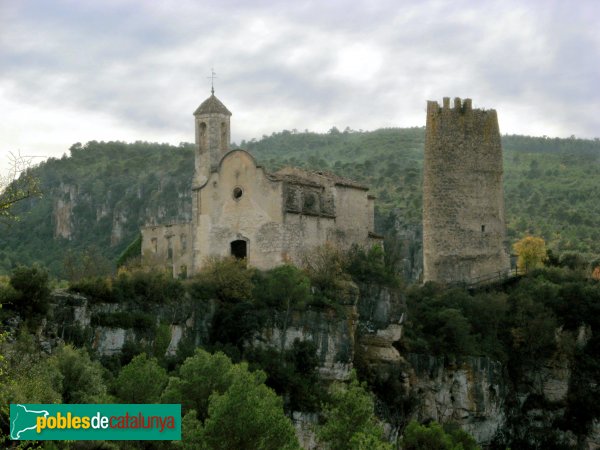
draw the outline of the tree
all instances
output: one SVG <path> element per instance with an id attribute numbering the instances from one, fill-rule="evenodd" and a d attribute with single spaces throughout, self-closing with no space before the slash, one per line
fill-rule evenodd
<path id="1" fill-rule="evenodd" d="M 202 270 L 195 278 L 192 287 L 192 292 L 195 297 L 206 299 L 215 298 L 223 302 L 234 303 L 251 299 L 253 288 L 252 278 L 254 273 L 252 270 L 247 269 L 244 261 L 231 257 L 225 258 L 209 258 Z"/>
<path id="2" fill-rule="evenodd" d="M 328 448 L 332 450 L 348 450 L 348 442 L 355 442 L 355 448 L 363 448 L 360 443 L 373 442 L 382 442 L 383 430 L 374 413 L 374 400 L 364 384 L 359 383 L 355 372 L 352 372 L 350 384 L 337 383 L 332 386 L 331 402 L 324 406 L 323 413 L 326 421 L 319 429 L 317 434 L 320 440 L 328 444 Z"/>
<path id="3" fill-rule="evenodd" d="M 299 449 L 292 424 L 284 413 L 282 400 L 269 388 L 265 385 L 266 375 L 261 371 L 249 372 L 247 363 L 235 364 L 221 352 L 212 355 L 201 349 L 197 349 L 195 354 L 184 362 L 180 370 L 180 377 L 172 377 L 162 397 L 162 402 L 182 404 L 184 414 L 183 425 L 183 442 L 179 445 L 184 448 L 209 449 L 249 448 L 256 449 Z"/>
<path id="4" fill-rule="evenodd" d="M 545 245 L 545 241 L 541 238 L 532 236 L 527 236 L 513 244 L 513 250 L 518 254 L 517 266 L 520 271 L 526 272 L 538 268 L 543 267 L 547 254 Z"/>
<path id="5" fill-rule="evenodd" d="M 85 349 L 77 349 L 68 344 L 59 348 L 48 360 L 48 364 L 52 367 L 56 368 L 63 377 L 62 384 L 62 395 L 64 403 L 100 403 L 106 401 L 106 387 L 102 375 L 104 370 L 98 361 L 91 361 L 90 357 Z"/>
<path id="6" fill-rule="evenodd" d="M 292 423 L 284 414 L 282 399 L 264 384 L 266 377 L 262 371 L 254 372 L 249 372 L 245 363 L 232 367 L 232 375 L 233 383 L 226 392 L 222 394 L 216 393 L 211 396 L 208 417 L 204 425 L 204 436 L 209 448 L 226 450 L 236 448 L 264 450 L 273 450 L 300 449 Z"/>
<path id="7" fill-rule="evenodd" d="M 428 425 L 419 425 L 416 421 L 411 421 L 404 431 L 402 439 L 402 448 L 405 450 L 476 450 L 480 449 L 473 438 L 465 432 L 455 427 L 448 432 L 443 429 L 441 425 L 436 422 L 432 422 Z"/>
<path id="8" fill-rule="evenodd" d="M 171 378 L 160 400 L 164 403 L 181 403 L 184 412 L 194 409 L 202 422 L 208 414 L 208 403 L 212 392 L 224 393 L 231 384 L 231 370 L 233 365 L 230 359 L 222 353 L 218 352 L 212 355 L 199 347 L 193 356 L 186 359 L 180 369 L 179 376 Z"/>
<path id="9" fill-rule="evenodd" d="M 304 306 L 310 298 L 310 282 L 307 276 L 301 271 L 295 267 L 290 265 L 283 265 L 268 271 L 265 275 L 264 281 L 260 287 L 260 292 L 256 296 L 261 296 L 268 306 L 275 307 L 282 311 L 280 322 L 281 331 L 280 346 L 280 351 L 282 356 L 285 348 L 286 330 L 289 324 L 290 315 L 293 309 Z"/>
<path id="10" fill-rule="evenodd" d="M 10 279 L 10 284 L 17 293 L 13 301 L 15 310 L 21 314 L 26 319 L 36 316 L 42 316 L 48 311 L 50 290 L 48 272 L 43 268 L 35 264 L 30 267 L 20 266 L 13 270 Z"/>
<path id="11" fill-rule="evenodd" d="M 34 176 L 30 168 L 33 158 L 20 155 L 20 153 L 15 154 L 11 152 L 9 155 L 9 167 L 7 173 L 0 176 L 0 220 L 16 220 L 17 217 L 13 210 L 16 204 L 26 199 L 42 195 L 38 178 Z"/>
<path id="12" fill-rule="evenodd" d="M 146 354 L 142 353 L 134 357 L 130 363 L 122 368 L 115 382 L 115 391 L 118 397 L 125 403 L 158 403 L 161 395 L 168 382 L 168 377 L 165 369 L 159 366 L 156 358 L 148 358 Z"/>

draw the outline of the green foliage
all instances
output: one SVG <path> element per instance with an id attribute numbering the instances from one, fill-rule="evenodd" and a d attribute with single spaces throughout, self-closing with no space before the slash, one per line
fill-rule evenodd
<path id="1" fill-rule="evenodd" d="M 362 283 L 376 283 L 382 285 L 399 286 L 399 281 L 397 274 L 397 269 L 392 261 L 386 261 L 383 249 L 377 245 L 373 246 L 367 250 L 354 244 L 348 253 L 345 270 L 350 275 L 354 281 Z"/>
<path id="2" fill-rule="evenodd" d="M 127 303 L 142 306 L 153 304 L 160 305 L 179 303 L 186 292 L 180 280 L 173 279 L 171 274 L 163 271 L 149 271 L 138 269 L 130 271 L 121 271 L 113 282 L 113 294 L 119 303 Z"/>
<path id="3" fill-rule="evenodd" d="M 233 382 L 226 392 L 221 394 L 217 392 L 211 395 L 208 416 L 204 425 L 204 435 L 208 448 L 226 450 L 234 448 L 240 448 L 274 450 L 300 449 L 293 427 L 289 419 L 284 415 L 282 400 L 270 389 L 264 385 L 264 374 L 257 372 L 250 373 L 244 365 L 237 365 L 232 368 L 232 376 Z"/>
<path id="4" fill-rule="evenodd" d="M 48 360 L 48 365 L 57 369 L 62 376 L 62 387 L 61 391 L 62 397 L 64 403 L 104 403 L 107 399 L 106 394 L 107 390 L 103 378 L 103 369 L 100 363 L 96 361 L 91 361 L 90 357 L 85 349 L 77 349 L 69 345 L 66 345 L 58 348 Z"/>
<path id="5" fill-rule="evenodd" d="M 231 384 L 233 378 L 231 373 L 233 365 L 230 359 L 222 353 L 211 354 L 202 349 L 197 348 L 193 356 L 186 359 L 179 371 L 179 376 L 170 379 L 161 399 L 162 403 L 181 403 L 184 412 L 194 409 L 202 422 L 208 416 L 208 404 L 210 396 L 213 392 L 224 393 Z"/>
<path id="6" fill-rule="evenodd" d="M 141 232 L 127 247 L 119 256 L 117 260 L 117 267 L 120 267 L 131 261 L 141 257 L 142 249 L 142 237 Z"/>
<path id="7" fill-rule="evenodd" d="M 92 244 L 85 248 L 80 252 L 75 252 L 70 250 L 65 253 L 63 261 L 63 274 L 66 279 L 71 282 L 76 282 L 82 279 L 104 277 L 113 273 L 113 265 L 102 253 L 96 245 Z"/>
<path id="8" fill-rule="evenodd" d="M 125 329 L 132 328 L 139 330 L 144 330 L 153 329 L 156 320 L 154 315 L 140 311 L 124 311 L 120 312 L 104 312 L 94 313 L 91 318 L 91 327 L 100 326 L 114 328 L 121 328 Z"/>
<path id="9" fill-rule="evenodd" d="M 451 429 L 447 432 L 436 422 L 432 422 L 427 425 L 419 425 L 416 421 L 411 421 L 405 429 L 402 438 L 402 448 L 405 450 L 476 450 L 480 449 L 473 438 L 465 432 L 456 427 Z"/>
<path id="10" fill-rule="evenodd" d="M 135 356 L 129 364 L 122 368 L 114 383 L 114 390 L 118 398 L 124 403 L 158 403 L 162 393 L 168 382 L 168 377 L 165 369 L 160 367 L 156 358 L 148 358 L 144 352 L 142 354 Z"/>
<path id="11" fill-rule="evenodd" d="M 365 385 L 360 383 L 353 372 L 350 383 L 346 385 L 339 383 L 332 385 L 331 400 L 323 408 L 324 423 L 319 428 L 317 433 L 320 441 L 324 442 L 332 450 L 344 450 L 348 448 L 348 442 L 354 442 L 355 448 L 361 448 L 362 443 L 371 441 L 382 442 L 383 436 L 383 429 L 376 419 L 374 412 L 374 402 L 372 396 L 367 390 Z"/>
<path id="12" fill-rule="evenodd" d="M 34 353 L 26 354 L 16 352 L 6 355 L 6 369 L 1 379 L 0 386 L 0 402 L 6 409 L 2 408 L 2 415 L 8 416 L 8 405 L 12 403 L 62 403 L 62 390 L 63 376 L 55 366 L 48 364 L 47 360 Z"/>
<path id="13" fill-rule="evenodd" d="M 184 442 L 178 445 L 184 448 L 205 449 L 254 448 L 259 449 L 299 449 L 291 422 L 284 416 L 282 400 L 264 384 L 266 376 L 262 371 L 250 372 L 246 363 L 234 364 L 222 352 L 212 355 L 201 349 L 197 349 L 194 355 L 186 360 L 179 370 L 179 377 L 171 377 L 162 397 L 163 402 L 182 403 L 184 415 L 182 427 Z"/>
<path id="14" fill-rule="evenodd" d="M 193 173 L 193 143 L 174 146 L 144 142 L 131 143 L 90 141 L 84 145 L 77 143 L 70 148 L 71 156 L 59 159 L 51 158 L 30 171 L 44 193 L 43 198 L 23 200 L 15 205 L 14 213 L 21 218 L 20 224 L 4 235 L 5 244 L 0 252 L 0 271 L 7 273 L 18 264 L 30 264 L 37 260 L 44 264 L 52 274 L 67 277 L 62 262 L 69 251 L 81 256 L 89 246 L 96 246 L 103 257 L 114 263 L 139 233 L 139 226 L 146 214 L 164 212 L 164 220 L 172 222 L 184 220 L 190 204 L 190 183 Z M 597 157 L 600 146 L 597 140 L 518 136 L 502 136 L 508 238 L 513 241 L 526 234 L 540 235 L 555 253 L 578 252 L 586 256 L 600 255 L 600 242 L 597 238 L 596 219 L 600 213 L 600 203 L 594 200 L 600 195 L 600 182 L 596 176 L 600 163 Z M 391 229 L 396 221 L 403 226 L 419 227 L 422 214 L 422 173 L 424 126 L 406 129 L 382 129 L 370 132 L 348 130 L 338 133 L 316 133 L 285 130 L 260 139 L 241 143 L 270 171 L 289 165 L 319 170 L 326 168 L 369 186 L 376 197 L 376 228 L 382 233 Z M 75 193 L 72 234 L 68 240 L 54 237 L 53 209 L 57 199 L 71 203 L 69 188 Z M 115 245 L 111 245 L 112 223 L 110 211 L 124 212 L 129 220 L 122 222 L 123 239 Z"/>
<path id="15" fill-rule="evenodd" d="M 310 281 L 306 274 L 294 266 L 290 265 L 283 265 L 265 272 L 262 279 L 255 283 L 256 286 L 254 296 L 259 302 L 263 302 L 268 307 L 286 311 L 292 308 L 303 308 L 308 302 L 311 296 L 310 289 Z"/>
<path id="16" fill-rule="evenodd" d="M 23 157 L 19 154 L 15 155 L 11 151 L 8 158 L 9 162 L 8 172 L 0 174 L 0 220 L 3 222 L 19 220 L 16 206 L 26 200 L 41 196 L 42 192 L 40 186 L 40 181 L 37 177 L 34 170 L 30 169 L 31 162 L 31 158 Z"/>
<path id="17" fill-rule="evenodd" d="M 117 301 L 117 297 L 114 295 L 110 279 L 105 277 L 93 277 L 91 278 L 84 278 L 74 282 L 70 283 L 69 288 L 70 291 L 79 293 L 85 296 L 93 303 L 113 303 Z"/>
<path id="18" fill-rule="evenodd" d="M 253 270 L 246 268 L 246 263 L 242 260 L 231 257 L 227 258 L 211 258 L 203 268 L 201 272 L 195 277 L 192 286 L 193 295 L 197 298 L 204 299 L 215 298 L 223 302 L 231 303 L 252 300 L 253 284 L 252 279 L 254 274 Z"/>
<path id="19" fill-rule="evenodd" d="M 319 361 L 315 344 L 309 341 L 301 341 L 297 339 L 293 343 L 291 349 L 281 352 L 274 349 L 254 349 L 245 355 L 250 362 L 252 368 L 259 368 L 267 373 L 267 385 L 272 388 L 286 400 L 286 411 L 319 411 L 321 403 L 326 396 L 325 390 L 317 372 Z"/>
<path id="20" fill-rule="evenodd" d="M 10 284 L 16 293 L 16 295 L 12 300 L 14 309 L 26 319 L 45 315 L 49 307 L 49 293 L 50 295 L 48 272 L 35 263 L 33 266 L 29 267 L 20 266 L 13 270 L 10 279 Z"/>
<path id="21" fill-rule="evenodd" d="M 345 270 L 347 263 L 347 255 L 330 243 L 309 250 L 303 255 L 302 266 L 310 279 L 311 285 L 316 291 L 313 302 L 318 306 L 325 305 L 331 305 L 341 303 L 353 303 L 355 299 L 354 291 L 355 287 L 350 276 Z"/>

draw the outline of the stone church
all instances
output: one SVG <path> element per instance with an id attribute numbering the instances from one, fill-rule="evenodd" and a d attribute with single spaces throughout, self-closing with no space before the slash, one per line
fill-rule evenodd
<path id="1" fill-rule="evenodd" d="M 354 244 L 366 247 L 380 243 L 382 238 L 374 233 L 374 197 L 368 194 L 368 188 L 348 179 L 326 172 L 316 172 L 287 167 L 271 174 L 260 166 L 248 151 L 240 149 L 230 149 L 230 119 L 232 114 L 213 93 L 195 110 L 195 172 L 192 182 L 192 222 L 142 227 L 142 263 L 171 267 L 175 276 L 188 276 L 198 272 L 209 257 L 232 256 L 245 259 L 249 265 L 262 269 L 268 269 L 286 263 L 300 263 L 304 254 L 315 247 L 328 243 L 345 250 Z"/>

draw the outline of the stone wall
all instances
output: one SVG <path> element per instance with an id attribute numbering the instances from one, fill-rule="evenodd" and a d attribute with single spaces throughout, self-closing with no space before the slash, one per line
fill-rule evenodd
<path id="1" fill-rule="evenodd" d="M 142 237 L 142 261 L 145 266 L 167 267 L 172 269 L 174 277 L 182 276 L 185 277 L 192 268 L 192 234 L 191 223 L 174 224 L 157 226 L 146 226 L 141 229 Z"/>
<path id="2" fill-rule="evenodd" d="M 434 101 L 428 101 L 424 163 L 423 214 L 424 281 L 454 282 L 459 281 L 470 281 L 500 273 L 506 273 L 510 268 L 508 254 L 505 247 L 505 220 L 502 175 L 502 152 L 496 110 L 472 109 L 470 99 L 461 100 L 456 98 L 451 109 L 449 98 L 445 98 L 442 108 Z"/>

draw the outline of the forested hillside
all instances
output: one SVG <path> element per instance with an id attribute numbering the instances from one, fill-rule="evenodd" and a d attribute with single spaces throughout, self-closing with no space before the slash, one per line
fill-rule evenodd
<path id="1" fill-rule="evenodd" d="M 53 274 L 65 277 L 75 268 L 92 272 L 110 267 L 121 253 L 137 236 L 140 226 L 152 221 L 162 223 L 188 219 L 191 213 L 190 188 L 193 166 L 193 144 L 183 144 L 179 146 L 141 142 L 132 143 L 92 141 L 84 145 L 76 144 L 71 147 L 69 156 L 44 162 L 34 170 L 40 180 L 44 195 L 19 206 L 20 222 L 4 228 L 0 240 L 0 272 L 6 273 L 18 264 L 28 264 L 37 261 L 49 267 Z M 600 212 L 600 177 L 596 176 L 600 168 L 600 140 L 593 140 L 503 136 L 508 237 L 511 243 L 527 233 L 543 236 L 554 253 L 579 252 L 591 260 L 600 255 L 600 241 L 596 225 Z M 382 129 L 371 132 L 347 130 L 341 132 L 335 128 L 324 134 L 288 130 L 238 145 L 251 151 L 261 164 L 272 170 L 287 165 L 332 171 L 369 185 L 377 198 L 376 223 L 379 232 L 389 233 L 397 222 L 418 226 L 421 220 L 421 195 L 424 128 Z"/>

